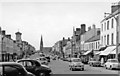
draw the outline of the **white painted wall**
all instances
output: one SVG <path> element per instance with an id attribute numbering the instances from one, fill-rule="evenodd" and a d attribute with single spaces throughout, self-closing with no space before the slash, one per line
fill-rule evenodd
<path id="1" fill-rule="evenodd" d="M 114 41 L 113 41 L 114 45 L 116 45 L 116 26 L 117 24 L 116 24 L 116 20 L 114 19 L 114 17 L 109 18 L 108 20 L 105 20 L 103 22 L 101 22 L 101 36 L 100 36 L 100 40 L 102 41 L 100 42 L 101 46 L 106 46 L 107 45 L 107 36 L 109 34 L 109 45 L 113 45 L 111 43 L 112 40 L 111 39 L 112 32 L 114 34 L 114 37 L 113 37 L 114 38 Z M 109 30 L 107 30 L 107 21 L 109 20 Z M 113 19 L 114 23 L 113 23 L 113 28 L 110 27 L 112 26 L 112 19 Z M 106 31 L 104 26 L 105 26 L 105 22 L 106 22 Z M 106 36 L 106 42 L 105 42 L 105 39 L 104 36 Z M 102 28 L 102 25 L 103 25 L 103 28 Z M 103 40 L 102 40 L 102 37 L 103 37 Z M 102 29 L 104 29 L 102 30 Z M 116 17 L 116 16 L 115 16 Z"/>

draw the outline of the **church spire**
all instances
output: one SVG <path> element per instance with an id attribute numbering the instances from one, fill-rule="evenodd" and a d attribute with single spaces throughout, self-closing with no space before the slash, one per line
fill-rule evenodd
<path id="1" fill-rule="evenodd" d="M 41 36 L 40 47 L 40 52 L 43 52 L 43 43 L 42 34 Z"/>

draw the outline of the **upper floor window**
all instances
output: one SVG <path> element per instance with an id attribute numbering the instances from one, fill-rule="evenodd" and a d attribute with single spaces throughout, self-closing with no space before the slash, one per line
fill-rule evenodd
<path id="1" fill-rule="evenodd" d="M 104 37 L 104 43 L 106 46 L 106 34 Z"/>
<path id="2" fill-rule="evenodd" d="M 114 42 L 114 34 L 112 32 L 111 39 L 111 43 L 113 46 Z"/>
<path id="3" fill-rule="evenodd" d="M 98 46 L 96 41 L 96 48 L 97 50 L 97 46 Z"/>
<path id="4" fill-rule="evenodd" d="M 107 21 L 107 30 L 109 30 L 109 21 Z"/>
<path id="5" fill-rule="evenodd" d="M 109 35 L 107 35 L 107 45 L 109 45 Z"/>
<path id="6" fill-rule="evenodd" d="M 104 32 L 106 29 L 106 21 L 104 24 Z"/>
<path id="7" fill-rule="evenodd" d="M 103 31 L 103 23 L 101 26 L 101 31 Z"/>
<path id="8" fill-rule="evenodd" d="M 101 43 L 103 46 L 103 35 L 101 38 Z"/>
<path id="9" fill-rule="evenodd" d="M 114 19 L 112 19 L 111 24 L 111 28 L 114 28 Z"/>

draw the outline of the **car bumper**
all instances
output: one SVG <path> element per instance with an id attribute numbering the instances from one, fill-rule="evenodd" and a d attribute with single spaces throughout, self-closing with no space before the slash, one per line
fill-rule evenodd
<path id="1" fill-rule="evenodd" d="M 118 65 L 111 67 L 113 68 L 120 69 L 120 66 L 116 66 Z"/>
<path id="2" fill-rule="evenodd" d="M 81 69 L 85 67 L 83 66 L 75 66 L 72 68 L 77 69 Z"/>

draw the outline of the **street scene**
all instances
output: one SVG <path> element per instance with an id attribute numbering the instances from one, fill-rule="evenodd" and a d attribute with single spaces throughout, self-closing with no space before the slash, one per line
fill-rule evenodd
<path id="1" fill-rule="evenodd" d="M 89 75 L 96 76 L 120 76 L 120 1 L 116 1 L 114 0 L 109 2 L 102 0 L 95 1 L 91 0 L 86 2 L 86 1 L 59 1 L 51 1 L 53 0 L 47 1 L 22 1 L 18 2 L 18 1 L 11 0 L 9 1 L 0 1 L 0 58 L 0 76 L 68 76 L 91 76 Z"/>

